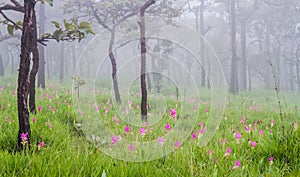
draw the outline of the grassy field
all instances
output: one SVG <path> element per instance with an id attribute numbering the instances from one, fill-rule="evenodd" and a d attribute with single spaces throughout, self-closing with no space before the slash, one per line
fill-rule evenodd
<path id="1" fill-rule="evenodd" d="M 0 88 L 0 176 L 123 176 L 240 176 L 300 176 L 300 129 L 298 125 L 300 121 L 300 96 L 295 94 L 280 93 L 281 107 L 283 115 L 280 117 L 277 97 L 274 91 L 254 91 L 235 96 L 228 95 L 228 99 L 222 122 L 212 140 L 205 146 L 200 146 L 201 137 L 206 129 L 206 122 L 210 113 L 210 105 L 209 100 L 202 99 L 197 115 L 198 119 L 193 129 L 185 141 L 173 144 L 173 152 L 162 158 L 144 162 L 133 162 L 114 159 L 102 152 L 103 147 L 97 146 L 86 138 L 80 128 L 82 123 L 80 116 L 89 116 L 76 109 L 72 100 L 71 89 L 56 85 L 50 85 L 44 90 L 37 89 L 37 95 L 36 100 L 38 108 L 37 115 L 30 115 L 32 132 L 31 140 L 33 148 L 29 151 L 15 152 L 18 126 L 15 85 L 5 83 Z M 106 118 L 102 121 L 116 136 L 106 141 L 105 145 L 109 148 L 122 141 L 120 137 L 133 141 L 145 141 L 155 140 L 171 132 L 176 123 L 172 118 L 170 109 L 175 109 L 179 114 L 180 110 L 179 102 L 172 96 L 166 98 L 168 107 L 161 112 L 162 117 L 158 123 L 152 126 L 138 127 L 128 124 L 115 114 L 114 107 L 106 94 L 99 92 L 96 97 L 98 103 L 95 107 L 99 115 Z M 124 115 L 139 111 L 137 99 L 128 104 L 129 111 L 125 112 Z M 136 153 L 133 146 L 123 153 Z M 140 131 L 142 127 L 146 131 L 144 136 Z M 159 142 L 163 147 L 164 140 L 160 138 Z"/>

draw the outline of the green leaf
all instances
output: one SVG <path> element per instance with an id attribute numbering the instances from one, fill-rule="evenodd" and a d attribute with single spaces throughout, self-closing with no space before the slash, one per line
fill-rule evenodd
<path id="1" fill-rule="evenodd" d="M 14 35 L 13 30 L 14 30 L 14 26 L 12 25 L 8 25 L 7 28 L 7 30 L 10 35 Z"/>
<path id="2" fill-rule="evenodd" d="M 90 28 L 91 28 L 91 24 L 88 22 L 80 22 L 79 28 L 81 29 Z"/>
<path id="3" fill-rule="evenodd" d="M 70 31 L 75 30 L 76 30 L 74 26 L 66 21 L 65 19 L 64 21 L 64 25 L 67 30 L 72 30 Z"/>
<path id="4" fill-rule="evenodd" d="M 54 21 L 50 22 L 54 24 L 56 28 L 60 28 L 60 24 L 58 22 Z"/>
<path id="5" fill-rule="evenodd" d="M 53 36 L 56 40 L 58 42 L 61 40 L 64 35 L 64 32 L 60 29 L 58 30 L 56 30 L 53 34 Z"/>

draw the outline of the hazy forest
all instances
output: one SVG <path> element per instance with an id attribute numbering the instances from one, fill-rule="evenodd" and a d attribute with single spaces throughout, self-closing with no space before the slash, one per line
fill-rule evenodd
<path id="1" fill-rule="evenodd" d="M 17 176 L 94 176 L 98 177 L 139 176 L 214 176 L 263 176 L 267 177 L 280 176 L 300 177 L 300 171 L 300 60 L 300 0 L 294 0 L 59 0 L 0 0 L 0 176 L 8 177 Z"/>

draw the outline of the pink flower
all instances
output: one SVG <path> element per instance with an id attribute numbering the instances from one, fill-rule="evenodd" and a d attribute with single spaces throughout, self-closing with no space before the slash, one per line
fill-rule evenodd
<path id="1" fill-rule="evenodd" d="M 115 120 L 116 125 L 119 125 L 120 124 L 120 120 L 118 119 Z"/>
<path id="2" fill-rule="evenodd" d="M 237 133 L 236 136 L 237 141 L 238 140 L 241 139 L 242 136 L 241 133 Z"/>
<path id="3" fill-rule="evenodd" d="M 252 143 L 251 141 L 251 145 L 253 149 L 255 149 L 253 148 L 257 145 L 256 141 L 253 141 Z"/>
<path id="4" fill-rule="evenodd" d="M 295 122 L 294 124 L 294 128 L 296 131 L 298 127 L 298 123 Z"/>
<path id="5" fill-rule="evenodd" d="M 36 118 L 34 116 L 32 119 L 33 124 L 34 123 L 36 122 Z"/>
<path id="6" fill-rule="evenodd" d="M 275 121 L 273 120 L 271 120 L 271 126 L 272 128 L 275 124 Z"/>
<path id="7" fill-rule="evenodd" d="M 246 132 L 250 132 L 251 129 L 250 128 L 247 124 L 245 128 Z"/>
<path id="8" fill-rule="evenodd" d="M 159 141 L 160 145 L 163 145 L 165 143 L 165 139 L 162 137 L 158 137 L 158 143 Z"/>
<path id="9" fill-rule="evenodd" d="M 192 136 L 193 139 L 196 139 L 197 137 L 195 133 L 193 133 Z"/>
<path id="10" fill-rule="evenodd" d="M 260 130 L 259 133 L 261 137 L 262 137 L 264 133 L 263 130 Z"/>
<path id="11" fill-rule="evenodd" d="M 211 148 L 209 151 L 209 155 L 212 155 L 213 154 L 213 150 Z"/>
<path id="12" fill-rule="evenodd" d="M 214 162 L 215 166 L 217 162 L 217 158 L 215 157 L 214 157 Z"/>
<path id="13" fill-rule="evenodd" d="M 42 107 L 40 106 L 38 106 L 38 111 L 39 113 L 42 109 Z"/>
<path id="14" fill-rule="evenodd" d="M 225 137 L 222 141 L 223 146 L 226 142 L 226 138 Z"/>
<path id="15" fill-rule="evenodd" d="M 131 152 L 132 151 L 134 150 L 134 145 L 132 144 L 130 144 L 128 148 Z"/>
<path id="16" fill-rule="evenodd" d="M 180 142 L 178 141 L 176 141 L 175 146 L 175 148 L 178 148 L 180 144 Z"/>
<path id="17" fill-rule="evenodd" d="M 53 129 L 53 125 L 52 124 L 48 126 L 50 127 L 48 128 Z"/>
<path id="18" fill-rule="evenodd" d="M 166 131 L 169 131 L 170 129 L 170 124 L 167 123 L 165 126 Z"/>
<path id="19" fill-rule="evenodd" d="M 128 126 L 127 125 L 124 129 L 127 134 L 130 130 L 130 127 Z"/>
<path id="20" fill-rule="evenodd" d="M 169 110 L 172 117 L 176 117 L 176 110 L 175 109 L 171 109 Z"/>
<path id="21" fill-rule="evenodd" d="M 113 135 L 111 139 L 111 141 L 113 145 L 117 143 L 118 141 L 118 137 L 114 135 Z"/>
<path id="22" fill-rule="evenodd" d="M 28 137 L 28 133 L 22 133 L 21 132 L 20 137 L 22 140 L 22 141 L 26 141 L 28 139 L 27 135 Z"/>
<path id="23" fill-rule="evenodd" d="M 271 156 L 269 159 L 270 165 L 274 164 L 273 163 L 274 158 Z"/>
<path id="24" fill-rule="evenodd" d="M 205 111 L 207 114 L 209 111 L 209 109 L 207 107 Z"/>
<path id="25" fill-rule="evenodd" d="M 245 116 L 243 116 L 240 121 L 240 123 L 244 123 L 246 119 Z"/>
<path id="26" fill-rule="evenodd" d="M 147 131 L 143 128 L 140 128 L 140 134 L 142 137 L 145 136 L 146 132 Z"/>
<path id="27" fill-rule="evenodd" d="M 226 154 L 225 152 L 224 157 L 226 157 L 230 155 L 231 154 L 231 150 L 232 149 L 228 148 L 226 150 Z"/>
<path id="28" fill-rule="evenodd" d="M 241 161 L 237 160 L 234 167 L 233 166 L 233 170 L 235 170 L 240 167 L 240 162 Z"/>
<path id="29" fill-rule="evenodd" d="M 38 146 L 40 147 L 44 147 L 45 145 L 45 143 L 41 141 Z"/>
<path id="30" fill-rule="evenodd" d="M 203 126 L 203 122 L 200 122 L 199 125 L 202 129 Z"/>

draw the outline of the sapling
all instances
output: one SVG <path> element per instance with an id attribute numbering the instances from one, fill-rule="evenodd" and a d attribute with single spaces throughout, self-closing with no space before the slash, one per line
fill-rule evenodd
<path id="1" fill-rule="evenodd" d="M 80 87 L 86 84 L 86 81 L 81 79 L 80 77 L 74 78 L 76 77 L 72 77 L 72 78 L 75 82 L 75 91 L 77 88 L 77 95 L 78 99 L 80 95 Z"/>

